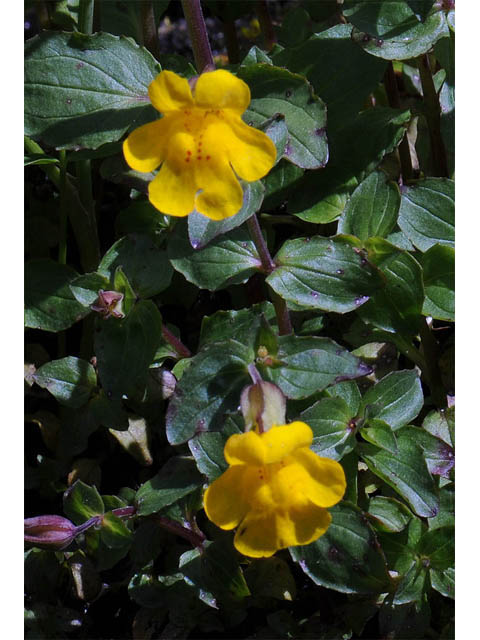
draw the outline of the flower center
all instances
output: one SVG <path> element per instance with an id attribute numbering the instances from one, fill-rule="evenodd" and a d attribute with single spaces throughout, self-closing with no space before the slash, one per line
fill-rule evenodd
<path id="1" fill-rule="evenodd" d="M 181 115 L 181 122 L 179 128 L 186 134 L 182 139 L 181 149 L 177 150 L 182 154 L 184 164 L 207 162 L 211 160 L 211 150 L 206 150 L 204 137 L 209 127 L 213 125 L 224 118 L 223 110 L 208 110 L 195 108 L 193 109 L 185 109 Z"/>

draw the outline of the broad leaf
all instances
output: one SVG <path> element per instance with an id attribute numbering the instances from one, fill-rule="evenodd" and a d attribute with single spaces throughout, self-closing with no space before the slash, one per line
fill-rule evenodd
<path id="1" fill-rule="evenodd" d="M 389 590 L 389 579 L 384 558 L 374 532 L 364 517 L 362 511 L 350 503 L 344 502 L 331 508 L 332 521 L 326 533 L 315 542 L 305 546 L 291 547 L 290 552 L 292 557 L 316 584 L 345 593 L 376 594 Z"/>
<path id="2" fill-rule="evenodd" d="M 59 403 L 72 408 L 78 408 L 85 404 L 88 400 L 96 386 L 96 374 L 92 365 L 87 361 L 71 356 L 46 363 L 35 372 L 34 379 L 37 384 L 43 388 L 45 388 L 56 398 Z"/>
<path id="3" fill-rule="evenodd" d="M 414 370 L 406 370 L 392 372 L 384 377 L 366 392 L 362 400 L 362 408 L 368 411 L 368 417 L 373 417 L 389 424 L 395 430 L 411 422 L 419 413 L 423 406 L 423 393 L 419 377 Z"/>
<path id="4" fill-rule="evenodd" d="M 218 477 L 229 467 L 224 457 L 224 449 L 227 439 L 232 435 L 241 432 L 238 425 L 232 418 L 228 418 L 221 432 L 210 432 L 200 433 L 196 435 L 188 441 L 189 448 L 196 462 L 198 468 L 201 473 L 207 476 L 210 483 Z"/>
<path id="5" fill-rule="evenodd" d="M 160 313 L 152 301 L 139 301 L 124 320 L 113 318 L 98 321 L 95 337 L 95 351 L 97 358 L 99 376 L 107 395 L 119 398 L 124 394 L 135 395 L 144 391 L 149 366 L 153 360 L 157 347 L 161 340 L 162 323 Z"/>
<path id="6" fill-rule="evenodd" d="M 272 304 L 268 302 L 264 302 L 246 309 L 223 311 L 218 311 L 211 316 L 205 316 L 202 321 L 199 346 L 202 347 L 207 343 L 216 342 L 227 340 L 234 336 L 237 341 L 246 346 L 254 348 L 258 331 L 259 331 L 263 317 L 271 324 L 275 324 L 276 320 L 274 308 Z"/>
<path id="7" fill-rule="evenodd" d="M 63 507 L 65 515 L 73 522 L 78 525 L 97 515 L 103 515 L 104 511 L 104 505 L 100 494 L 95 486 L 89 486 L 78 479 L 65 493 L 63 499 Z"/>
<path id="8" fill-rule="evenodd" d="M 78 275 L 71 267 L 48 260 L 33 260 L 25 264 L 25 327 L 39 329 L 46 331 L 57 332 L 68 328 L 81 319 L 90 311 L 77 301 L 70 290 L 69 285 Z"/>
<path id="9" fill-rule="evenodd" d="M 160 249 L 148 236 L 140 234 L 131 234 L 117 241 L 108 251 L 103 258 L 98 268 L 98 273 L 109 279 L 113 285 L 116 268 L 121 267 L 138 297 L 148 298 L 155 295 L 167 288 L 170 283 L 173 271 L 169 262 L 166 251 Z"/>
<path id="10" fill-rule="evenodd" d="M 261 262 L 253 242 L 245 229 L 234 230 L 227 235 L 223 235 L 210 242 L 205 248 L 198 250 L 193 249 L 185 234 L 180 229 L 171 236 L 168 248 L 168 253 L 171 263 L 175 269 L 184 275 L 187 280 L 202 289 L 213 291 L 224 288 L 232 284 L 239 284 L 246 281 L 250 276 L 261 268 Z"/>
<path id="11" fill-rule="evenodd" d="M 361 436 L 368 442 L 391 453 L 396 454 L 398 450 L 396 439 L 393 431 L 390 425 L 383 421 L 377 418 L 371 418 L 367 422 L 368 426 L 360 429 Z"/>
<path id="12" fill-rule="evenodd" d="M 443 596 L 455 599 L 455 568 L 449 568 L 444 571 L 433 569 L 430 570 L 430 580 L 432 588 L 442 594 Z"/>
<path id="13" fill-rule="evenodd" d="M 315 337 L 299 337 L 293 336 L 279 336 L 278 341 L 278 349 L 273 366 L 267 366 L 258 362 L 259 367 L 265 378 L 277 385 L 288 398 L 295 399 L 305 398 L 329 386 L 341 381 L 355 379 L 370 373 L 370 368 L 357 358 L 333 341 L 327 338 Z"/>
<path id="14" fill-rule="evenodd" d="M 149 101 L 148 86 L 160 70 L 152 55 L 129 38 L 117 37 L 107 33 L 99 33 L 88 36 L 75 32 L 62 33 L 45 31 L 27 41 L 25 53 L 25 133 L 58 148 L 77 149 L 83 147 L 96 149 L 104 143 L 119 140 L 125 132 L 154 119 L 156 114 Z"/>
<path id="15" fill-rule="evenodd" d="M 397 218 L 400 202 L 400 193 L 396 184 L 388 181 L 386 175 L 381 172 L 372 172 L 355 190 L 347 204 L 338 225 L 338 232 L 341 233 L 354 235 L 364 242 L 369 238 L 375 236 L 386 237 L 394 228 Z"/>
<path id="16" fill-rule="evenodd" d="M 78 276 L 71 281 L 70 288 L 76 300 L 84 306 L 91 306 L 98 298 L 99 289 L 105 290 L 109 290 L 110 286 L 110 282 L 108 278 L 96 272 L 92 272 Z"/>
<path id="17" fill-rule="evenodd" d="M 368 513 L 374 527 L 382 531 L 389 532 L 399 532 L 404 529 L 412 518 L 412 514 L 404 504 L 393 498 L 379 495 L 372 498 L 369 503 Z"/>
<path id="18" fill-rule="evenodd" d="M 404 605 L 408 603 L 420 601 L 425 589 L 425 583 L 427 575 L 427 570 L 419 561 L 415 561 L 402 578 L 395 593 L 393 601 L 395 605 Z"/>
<path id="19" fill-rule="evenodd" d="M 425 299 L 422 311 L 424 315 L 432 316 L 435 319 L 455 322 L 455 252 L 453 248 L 439 245 L 438 244 L 433 246 L 424 253 L 420 260 L 423 268 L 423 279 L 425 290 Z"/>
<path id="20" fill-rule="evenodd" d="M 445 178 L 427 178 L 403 187 L 398 222 L 400 227 L 415 246 L 422 251 L 426 251 L 436 244 L 453 247 L 454 243 L 454 182 Z"/>
<path id="21" fill-rule="evenodd" d="M 342 237 L 325 238 L 318 236 L 286 240 L 274 260 L 277 267 L 267 278 L 268 284 L 286 301 L 307 308 L 344 313 L 354 310 L 367 301 L 372 293 L 381 286 L 382 281 L 377 272 L 368 262 L 350 239 Z"/>
<path id="22" fill-rule="evenodd" d="M 328 148 L 326 136 L 326 109 L 324 103 L 313 92 L 311 87 L 304 77 L 290 72 L 286 69 L 266 64 L 258 64 L 239 68 L 238 76 L 250 86 L 252 99 L 250 105 L 243 117 L 247 123 L 258 126 L 266 119 L 279 113 L 285 116 L 289 136 L 283 156 L 301 168 L 315 169 L 325 166 L 328 159 Z"/>
<path id="23" fill-rule="evenodd" d="M 439 475 L 448 479 L 451 471 L 455 464 L 455 458 L 453 448 L 424 429 L 412 426 L 407 426 L 401 431 L 405 433 L 422 448 L 427 465 L 429 470 L 432 475 Z"/>
<path id="24" fill-rule="evenodd" d="M 127 546 L 129 547 L 132 541 L 133 535 L 124 522 L 117 516 L 110 512 L 104 515 L 102 521 L 102 527 L 100 531 L 100 537 L 103 543 L 110 549 L 117 549 Z"/>
<path id="25" fill-rule="evenodd" d="M 156 476 L 145 483 L 138 489 L 135 500 L 138 508 L 138 514 L 143 516 L 158 512 L 163 508 L 169 505 L 192 492 L 197 488 L 202 485 L 203 481 L 202 477 L 198 472 L 194 461 L 184 457 L 177 456 L 169 459 Z"/>
<path id="26" fill-rule="evenodd" d="M 376 448 L 372 445 L 361 445 L 361 455 L 371 471 L 399 493 L 407 502 L 415 513 L 422 517 L 433 517 L 438 511 L 438 501 L 435 484 L 428 470 L 421 448 L 409 436 L 404 434 L 399 430 L 396 435 L 398 451 L 396 455 L 385 450 Z"/>
<path id="27" fill-rule="evenodd" d="M 194 357 L 180 379 L 170 400 L 166 418 L 167 438 L 172 445 L 183 443 L 199 432 L 221 429 L 229 412 L 237 412 L 241 390 L 249 381 L 247 367 L 254 359 L 253 350 L 233 340 L 209 344 Z"/>
<path id="28" fill-rule="evenodd" d="M 427 531 L 421 538 L 417 547 L 419 554 L 427 558 L 431 568 L 439 570 L 445 570 L 454 565 L 455 559 L 454 536 L 454 526 L 448 526 Z"/>

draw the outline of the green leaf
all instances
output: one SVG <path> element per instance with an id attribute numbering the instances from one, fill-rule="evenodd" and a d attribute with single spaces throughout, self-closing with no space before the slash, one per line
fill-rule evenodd
<path id="1" fill-rule="evenodd" d="M 158 294 L 169 286 L 173 271 L 167 257 L 166 251 L 160 249 L 148 236 L 140 234 L 131 234 L 117 241 L 104 256 L 98 268 L 98 273 L 114 282 L 114 277 L 117 267 L 121 267 L 137 295 L 144 298 L 151 297 Z"/>
<path id="2" fill-rule="evenodd" d="M 452 409 L 444 410 L 436 410 L 432 411 L 427 415 L 422 423 L 422 428 L 437 438 L 438 438 L 450 446 L 453 446 L 448 423 L 448 417 Z"/>
<path id="3" fill-rule="evenodd" d="M 47 331 L 58 332 L 68 328 L 85 316 L 88 312 L 74 297 L 69 287 L 74 278 L 78 276 L 77 272 L 69 266 L 48 260 L 33 260 L 25 264 L 25 327 Z"/>
<path id="4" fill-rule="evenodd" d="M 97 357 L 99 377 L 106 392 L 109 397 L 120 397 L 125 394 L 130 395 L 143 392 L 145 385 L 149 366 L 153 360 L 157 347 L 161 340 L 162 323 L 160 314 L 154 303 L 150 301 L 139 301 L 125 319 L 120 320 L 113 318 L 97 320 L 97 330 L 95 334 L 95 352 Z"/>
<path id="5" fill-rule="evenodd" d="M 455 523 L 455 487 L 453 483 L 449 483 L 449 484 L 441 488 L 439 492 L 439 509 L 438 514 L 428 520 L 428 526 L 430 530 L 433 530 L 442 527 L 453 526 Z"/>
<path id="6" fill-rule="evenodd" d="M 403 334 L 410 337 L 418 331 L 424 300 L 424 290 L 422 278 L 422 270 L 419 264 L 411 254 L 392 245 L 382 238 L 372 238 L 367 241 L 368 258 L 379 270 L 384 277 L 384 287 L 374 292 L 370 300 L 364 305 L 359 308 L 358 313 L 364 321 L 388 332 Z"/>
<path id="7" fill-rule="evenodd" d="M 131 544 L 133 537 L 132 533 L 121 519 L 110 512 L 104 515 L 102 521 L 102 527 L 100 531 L 100 537 L 103 543 L 109 548 L 113 549 L 122 548 Z"/>
<path id="8" fill-rule="evenodd" d="M 346 403 L 352 416 L 356 416 L 359 410 L 361 402 L 361 394 L 355 381 L 342 381 L 344 382 L 339 382 L 332 386 L 327 388 L 323 393 L 330 397 L 337 397 L 343 399 Z"/>
<path id="9" fill-rule="evenodd" d="M 354 235 L 364 242 L 370 237 L 375 236 L 386 237 L 393 229 L 396 223 L 400 202 L 400 193 L 397 184 L 387 181 L 386 175 L 381 172 L 372 172 L 355 190 L 347 204 L 338 225 L 338 233 L 350 234 Z"/>
<path id="10" fill-rule="evenodd" d="M 302 169 L 287 161 L 282 159 L 270 172 L 264 179 L 265 187 L 265 199 L 263 205 L 262 210 L 266 211 L 274 209 L 280 206 L 283 202 L 287 200 L 290 193 L 295 187 L 304 173 Z"/>
<path id="11" fill-rule="evenodd" d="M 118 237 L 136 233 L 149 236 L 153 241 L 158 241 L 165 228 L 167 228 L 169 218 L 161 213 L 147 200 L 140 199 L 133 202 L 127 207 L 121 210 L 118 214 L 115 220 L 115 232 Z"/>
<path id="12" fill-rule="evenodd" d="M 430 570 L 430 580 L 432 588 L 442 594 L 443 596 L 455 599 L 455 568 L 449 568 L 444 571 L 433 569 Z"/>
<path id="13" fill-rule="evenodd" d="M 382 280 L 349 238 L 341 237 L 326 238 L 319 236 L 287 240 L 275 257 L 276 269 L 267 277 L 267 281 L 274 291 L 287 301 L 308 308 L 344 313 L 354 310 L 367 301 L 372 293 L 381 286 Z"/>
<path id="14" fill-rule="evenodd" d="M 168 252 L 169 258 L 174 268 L 185 276 L 187 280 L 202 289 L 213 291 L 224 288 L 230 285 L 243 283 L 252 275 L 261 268 L 261 262 L 254 244 L 246 230 L 239 229 L 214 239 L 207 247 L 200 250 L 193 249 L 185 234 L 180 232 L 174 233 L 169 241 Z"/>
<path id="15" fill-rule="evenodd" d="M 389 590 L 389 579 L 384 558 L 374 532 L 366 520 L 361 510 L 350 503 L 343 502 L 330 509 L 332 521 L 326 533 L 315 542 L 305 546 L 291 547 L 290 552 L 294 561 L 298 562 L 301 568 L 316 584 L 345 593 L 378 594 Z"/>
<path id="16" fill-rule="evenodd" d="M 395 455 L 398 451 L 396 438 L 391 426 L 382 420 L 375 418 L 367 420 L 368 427 L 362 428 L 360 430 L 361 436 L 368 442 Z"/>
<path id="17" fill-rule="evenodd" d="M 398 225 L 415 246 L 423 252 L 437 244 L 454 247 L 454 181 L 444 178 L 426 178 L 403 187 L 398 220 Z"/>
<path id="18" fill-rule="evenodd" d="M 100 289 L 108 291 L 111 285 L 109 279 L 102 275 L 96 272 L 92 272 L 78 276 L 71 281 L 69 286 L 76 300 L 84 306 L 89 307 L 98 299 L 98 293 Z"/>
<path id="19" fill-rule="evenodd" d="M 455 536 L 454 532 L 455 530 L 453 526 L 447 526 L 427 531 L 420 539 L 417 549 L 419 554 L 428 559 L 428 566 L 437 570 L 444 570 L 454 566 L 455 558 L 455 551 L 454 542 Z"/>
<path id="20" fill-rule="evenodd" d="M 423 393 L 419 377 L 414 370 L 404 370 L 390 373 L 379 381 L 364 394 L 362 401 L 362 410 L 368 409 L 368 415 L 388 423 L 395 430 L 407 424 L 417 416 L 423 407 Z"/>
<path id="21" fill-rule="evenodd" d="M 34 376 L 34 380 L 40 387 L 45 388 L 54 396 L 59 403 L 72 408 L 78 408 L 84 405 L 88 400 L 96 386 L 97 382 L 95 370 L 89 362 L 72 356 L 69 356 L 64 358 L 46 363 L 35 372 Z"/>
<path id="22" fill-rule="evenodd" d="M 135 498 L 138 509 L 138 515 L 145 516 L 157 512 L 192 492 L 204 483 L 202 477 L 198 472 L 194 461 L 188 458 L 176 456 L 169 459 L 159 472 L 151 479 L 142 485 L 138 490 Z"/>
<path id="23" fill-rule="evenodd" d="M 113 36 L 107 33 L 99 33 L 89 36 L 77 33 L 62 33 L 45 31 L 27 41 L 25 52 L 25 133 L 58 148 L 76 149 L 80 147 L 97 148 L 104 143 L 119 140 L 125 132 L 155 118 L 155 114 L 148 97 L 148 86 L 160 70 L 152 55 L 129 38 Z"/>
<path id="24" fill-rule="evenodd" d="M 24 166 L 51 165 L 59 164 L 59 159 L 54 157 L 49 157 L 42 153 L 36 154 L 30 154 L 24 156 Z"/>
<path id="25" fill-rule="evenodd" d="M 345 401 L 341 397 L 322 398 L 317 402 L 300 414 L 300 418 L 311 427 L 313 434 L 313 442 L 310 448 L 320 456 L 340 460 L 347 454 L 355 448 L 356 442 L 354 432 L 350 425 L 353 415 Z"/>
<path id="26" fill-rule="evenodd" d="M 234 420 L 231 417 L 226 420 L 223 430 L 219 432 L 212 432 L 200 433 L 196 435 L 188 441 L 189 448 L 196 462 L 198 468 L 201 473 L 207 476 L 209 482 L 211 483 L 225 471 L 229 467 L 224 457 L 224 448 L 227 440 L 231 435 L 242 432 Z"/>
<path id="27" fill-rule="evenodd" d="M 419 21 L 407 3 L 394 0 L 384 0 L 381 4 L 365 0 L 351 0 L 346 2 L 343 11 L 348 20 L 356 26 L 352 34 L 353 40 L 367 52 L 372 55 L 387 60 L 401 60 L 414 58 L 428 52 L 437 40 L 448 35 L 448 29 L 444 12 L 440 11 L 431 13 L 424 22 Z"/>
<path id="28" fill-rule="evenodd" d="M 252 99 L 249 107 L 242 118 L 248 123 L 258 127 L 265 119 L 280 113 L 285 116 L 289 137 L 283 156 L 301 168 L 315 169 L 325 166 L 328 159 L 328 148 L 325 129 L 326 121 L 326 108 L 321 99 L 314 95 L 311 87 L 304 77 L 290 72 L 287 69 L 262 63 L 239 68 L 238 77 L 245 81 L 250 87 Z"/>
<path id="29" fill-rule="evenodd" d="M 293 47 L 302 43 L 312 34 L 312 28 L 310 16 L 303 7 L 293 7 L 284 15 L 278 35 L 279 43 L 285 47 Z"/>
<path id="30" fill-rule="evenodd" d="M 237 412 L 241 390 L 249 381 L 247 367 L 254 357 L 253 350 L 233 340 L 209 344 L 194 357 L 180 379 L 170 400 L 166 416 L 167 437 L 172 446 L 185 442 L 199 432 L 222 429 L 228 412 Z"/>
<path id="31" fill-rule="evenodd" d="M 427 569 L 420 563 L 414 562 L 402 579 L 398 585 L 393 602 L 396 605 L 403 605 L 412 602 L 420 601 L 425 588 L 425 582 L 427 575 Z"/>
<path id="32" fill-rule="evenodd" d="M 401 430 L 396 433 L 398 451 L 396 455 L 385 450 L 377 448 L 371 445 L 361 445 L 361 455 L 371 471 L 399 493 L 407 502 L 415 513 L 422 517 L 433 517 L 438 511 L 438 501 L 435 484 L 429 472 L 421 449 L 408 435 L 404 435 Z"/>
<path id="33" fill-rule="evenodd" d="M 381 531 L 390 532 L 399 532 L 403 530 L 412 518 L 412 514 L 404 504 L 393 498 L 378 495 L 372 498 L 369 503 L 368 513 L 372 522 L 373 526 Z"/>
<path id="34" fill-rule="evenodd" d="M 307 41 L 296 47 L 288 47 L 273 57 L 274 64 L 286 67 L 292 72 L 304 74 L 312 84 L 316 93 L 327 104 L 329 129 L 332 124 L 340 122 L 350 115 L 355 114 L 362 108 L 366 99 L 382 79 L 386 66 L 385 62 L 365 55 L 351 39 L 352 26 L 341 24 L 311 36 Z"/>
<path id="35" fill-rule="evenodd" d="M 278 337 L 278 352 L 275 357 L 276 364 L 271 367 L 257 363 L 265 378 L 277 385 L 288 398 L 295 399 L 305 398 L 337 382 L 358 378 L 368 374 L 371 370 L 357 358 L 333 341 L 327 338 L 317 337 L 300 337 L 291 335 Z"/>
<path id="36" fill-rule="evenodd" d="M 77 480 L 67 491 L 64 495 L 63 502 L 63 508 L 66 516 L 77 525 L 79 525 L 93 517 L 99 515 L 103 515 L 104 511 L 104 505 L 101 497 L 95 485 L 91 487 L 79 480 Z"/>
<path id="37" fill-rule="evenodd" d="M 425 290 L 425 298 L 422 313 L 431 316 L 435 319 L 455 322 L 455 252 L 453 248 L 439 245 L 438 244 L 431 247 L 421 256 L 420 260 L 423 270 L 423 278 Z"/>
<path id="38" fill-rule="evenodd" d="M 209 243 L 216 238 L 223 235 L 242 224 L 256 212 L 260 209 L 262 203 L 264 192 L 264 188 L 261 181 L 250 183 L 242 183 L 243 193 L 243 202 L 242 207 L 238 213 L 231 217 L 221 221 L 215 221 L 210 219 L 195 211 L 188 216 L 188 234 L 191 246 L 195 249 L 202 249 Z"/>
<path id="39" fill-rule="evenodd" d="M 408 426 L 401 430 L 405 433 L 422 448 L 427 464 L 429 470 L 432 475 L 439 475 L 448 479 L 450 476 L 450 472 L 454 466 L 455 460 L 453 448 L 421 427 Z"/>
<path id="40" fill-rule="evenodd" d="M 249 49 L 247 54 L 241 63 L 241 66 L 249 66 L 254 64 L 261 63 L 272 64 L 271 58 L 261 49 L 255 45 Z"/>
<path id="41" fill-rule="evenodd" d="M 282 558 L 276 557 L 268 558 L 256 558 L 250 563 L 245 572 L 245 577 L 252 596 L 255 598 L 274 598 L 281 601 L 288 600 L 294 600 L 297 592 L 295 580 L 291 572 L 288 564 Z"/>
<path id="42" fill-rule="evenodd" d="M 253 348 L 255 347 L 257 335 L 260 329 L 262 320 L 262 316 L 271 324 L 275 323 L 276 318 L 273 305 L 269 302 L 262 302 L 249 308 L 237 310 L 221 311 L 217 311 L 211 316 L 205 316 L 202 320 L 201 331 L 199 345 L 200 348 L 204 347 L 207 343 L 228 340 L 232 335 L 240 343 Z"/>

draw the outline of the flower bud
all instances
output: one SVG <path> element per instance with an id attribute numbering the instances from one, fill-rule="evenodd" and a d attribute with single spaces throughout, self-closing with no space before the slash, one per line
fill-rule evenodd
<path id="1" fill-rule="evenodd" d="M 261 433 L 268 430 L 274 425 L 281 425 L 286 423 L 286 400 L 284 395 L 280 389 L 272 383 L 258 379 L 255 383 L 244 388 L 242 392 L 240 402 L 243 415 L 246 424 L 245 431 L 255 428 Z"/>
<path id="2" fill-rule="evenodd" d="M 69 545 L 73 540 L 77 532 L 77 527 L 66 518 L 56 515 L 44 515 L 25 519 L 24 522 L 24 540 L 28 543 L 44 549 L 59 550 L 63 549 Z"/>
<path id="3" fill-rule="evenodd" d="M 107 291 L 100 289 L 98 293 L 98 299 L 92 304 L 90 308 L 104 316 L 105 320 L 110 317 L 120 318 L 124 318 L 125 316 L 122 303 L 124 296 L 123 294 L 116 291 Z"/>

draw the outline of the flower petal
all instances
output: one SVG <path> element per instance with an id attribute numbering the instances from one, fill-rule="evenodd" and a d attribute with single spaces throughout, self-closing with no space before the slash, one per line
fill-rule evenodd
<path id="1" fill-rule="evenodd" d="M 144 172 L 150 172 L 157 168 L 163 161 L 167 153 L 170 127 L 171 121 L 166 117 L 144 125 L 134 130 L 123 143 L 123 152 L 127 163 L 133 170 Z"/>
<path id="2" fill-rule="evenodd" d="M 262 466 L 265 461 L 265 448 L 261 438 L 255 431 L 249 431 L 241 434 L 235 434 L 229 437 L 224 448 L 224 455 L 227 462 L 231 465 L 249 465 Z"/>
<path id="3" fill-rule="evenodd" d="M 337 462 L 328 458 L 320 457 L 308 448 L 297 449 L 292 455 L 292 458 L 305 469 L 309 476 L 304 483 L 303 488 L 304 495 L 314 503 L 320 507 L 329 507 L 338 503 L 343 497 L 346 487 L 346 481 L 344 472 L 342 466 Z"/>
<path id="4" fill-rule="evenodd" d="M 234 544 L 238 551 L 249 557 L 269 557 L 278 550 L 292 546 L 309 544 L 325 533 L 331 521 L 331 517 L 327 510 L 310 503 L 288 510 L 281 510 L 268 512 L 262 511 L 250 511 L 242 521 L 237 530 L 234 540 Z"/>
<path id="5" fill-rule="evenodd" d="M 295 422 L 285 425 L 274 426 L 260 436 L 267 452 L 265 460 L 266 464 L 278 462 L 300 447 L 309 447 L 313 439 L 313 434 L 311 428 L 306 424 L 296 420 Z"/>
<path id="6" fill-rule="evenodd" d="M 195 194 L 197 190 L 194 179 L 193 172 L 190 170 L 179 168 L 177 163 L 169 163 L 167 159 L 162 166 L 156 177 L 150 182 L 148 190 L 150 202 L 160 211 L 168 215 L 181 217 L 186 216 L 193 211 L 195 202 Z"/>
<path id="7" fill-rule="evenodd" d="M 238 525 L 240 521 L 244 518 L 248 510 L 247 491 L 252 473 L 244 466 L 232 466 L 211 484 L 207 489 L 204 495 L 204 507 L 207 517 L 218 526 L 224 529 L 231 529 Z"/>
<path id="8" fill-rule="evenodd" d="M 148 90 L 150 99 L 154 107 L 159 111 L 163 113 L 192 107 L 194 103 L 190 87 L 187 80 L 171 71 L 166 70 L 159 73 L 156 77 L 150 84 Z"/>
<path id="9" fill-rule="evenodd" d="M 243 202 L 243 190 L 226 158 L 219 155 L 212 157 L 208 160 L 197 161 L 195 165 L 195 175 L 197 187 L 203 191 L 196 196 L 195 207 L 198 212 L 213 220 L 221 220 L 233 216 L 241 209 Z"/>
<path id="10" fill-rule="evenodd" d="M 265 176 L 274 166 L 277 154 L 275 145 L 265 133 L 245 124 L 236 114 L 226 114 L 225 121 L 229 128 L 228 135 L 224 133 L 228 157 L 235 171 L 240 178 L 249 181 L 255 181 Z"/>
<path id="11" fill-rule="evenodd" d="M 226 70 L 219 69 L 214 71 L 201 74 L 196 84 L 195 91 L 195 103 L 197 107 L 211 109 L 232 109 L 240 115 L 246 110 L 250 102 L 250 90 L 247 84 Z"/>

